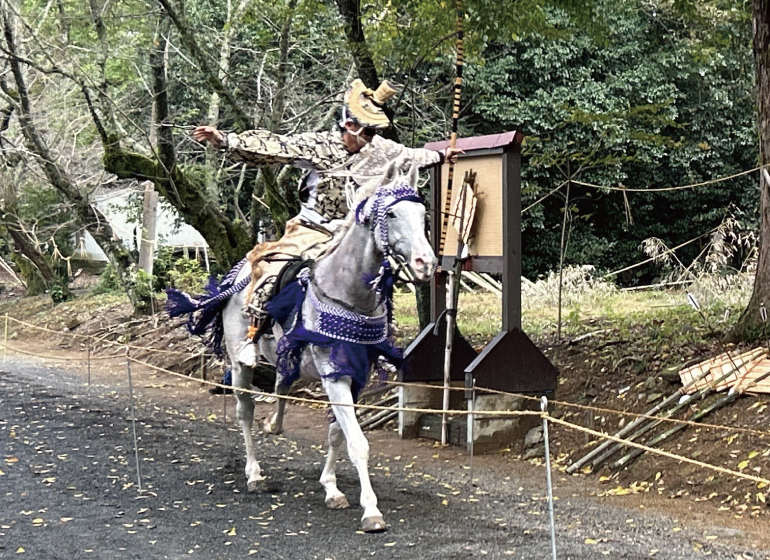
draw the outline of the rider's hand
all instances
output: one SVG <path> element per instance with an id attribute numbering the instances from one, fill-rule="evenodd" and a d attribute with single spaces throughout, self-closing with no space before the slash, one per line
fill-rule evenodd
<path id="1" fill-rule="evenodd" d="M 225 145 L 225 138 L 221 132 L 214 127 L 210 126 L 199 126 L 194 129 L 192 134 L 195 140 L 201 142 L 209 141 L 216 149 Z"/>
<path id="2" fill-rule="evenodd" d="M 445 160 L 450 162 L 453 164 L 457 162 L 458 156 L 465 153 L 462 149 L 447 147 L 444 151 Z"/>

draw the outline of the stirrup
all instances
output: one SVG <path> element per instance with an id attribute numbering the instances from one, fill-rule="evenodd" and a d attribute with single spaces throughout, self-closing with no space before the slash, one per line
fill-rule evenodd
<path id="1" fill-rule="evenodd" d="M 255 346 L 250 340 L 245 340 L 242 344 L 236 354 L 236 358 L 239 363 L 247 367 L 254 368 L 257 364 L 257 354 Z"/>

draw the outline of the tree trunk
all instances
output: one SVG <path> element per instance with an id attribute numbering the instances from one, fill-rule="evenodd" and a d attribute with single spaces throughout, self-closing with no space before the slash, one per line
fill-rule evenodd
<path id="1" fill-rule="evenodd" d="M 7 12 L 3 10 L 2 14 L 4 35 L 10 68 L 16 87 L 15 91 L 9 88 L 4 79 L 0 81 L 0 86 L 8 98 L 17 101 L 17 110 L 21 131 L 29 151 L 38 158 L 38 162 L 52 187 L 56 189 L 71 206 L 76 216 L 104 251 L 119 273 L 123 285 L 133 305 L 136 305 L 136 294 L 134 288 L 134 279 L 131 273 L 135 262 L 128 250 L 113 232 L 104 215 L 86 199 L 64 169 L 60 166 L 34 123 L 29 95 L 18 56 L 13 27 Z"/>
<path id="2" fill-rule="evenodd" d="M 153 103 L 157 129 L 156 157 L 151 157 L 125 150 L 115 139 L 115 132 L 106 130 L 102 124 L 99 115 L 92 109 L 91 113 L 102 138 L 104 150 L 103 162 L 105 170 L 123 179 L 151 180 L 162 196 L 174 206 L 185 221 L 202 235 L 221 267 L 228 268 L 240 260 L 252 246 L 252 241 L 247 225 L 231 220 L 220 209 L 218 204 L 208 196 L 205 186 L 196 180 L 193 174 L 183 172 L 177 164 L 171 126 L 168 125 L 169 111 L 165 65 L 165 46 L 170 27 L 169 17 L 163 14 L 159 21 L 153 49 L 150 55 L 153 81 Z"/>
<path id="3" fill-rule="evenodd" d="M 770 185 L 761 175 L 760 182 L 761 199 L 760 204 L 760 247 L 753 293 L 748 305 L 731 333 L 734 339 L 754 339 L 761 335 L 764 329 L 759 310 L 763 304 L 770 308 Z M 770 0 L 753 0 L 753 28 L 754 32 L 753 47 L 756 69 L 759 145 L 760 143 L 760 165 L 770 164 Z"/>
<path id="4" fill-rule="evenodd" d="M 0 222 L 13 242 L 15 251 L 26 259 L 27 264 L 20 267 L 24 279 L 28 286 L 28 295 L 35 295 L 44 291 L 49 292 L 55 303 L 69 299 L 71 294 L 67 286 L 67 278 L 61 278 L 51 267 L 44 254 L 40 252 L 36 244 L 25 232 L 25 228 L 18 217 L 13 212 L 3 211 Z M 18 266 L 22 261 L 14 259 Z M 43 287 L 41 291 L 38 286 Z"/>
<path id="5" fill-rule="evenodd" d="M 249 7 L 251 0 L 241 0 L 237 8 L 233 10 L 232 0 L 227 0 L 227 18 L 222 31 L 223 36 L 219 54 L 218 71 L 218 77 L 225 86 L 230 67 L 231 47 L 233 39 L 242 19 Z M 210 144 L 206 149 L 205 159 L 206 173 L 206 188 L 209 194 L 214 200 L 218 199 L 219 193 L 217 182 L 217 167 L 220 161 L 219 152 Z M 215 91 L 211 95 L 207 115 L 207 124 L 214 127 L 218 126 L 221 103 L 220 95 Z"/>
<path id="6" fill-rule="evenodd" d="M 379 76 L 366 40 L 361 19 L 361 0 L 336 0 L 339 11 L 345 23 L 345 30 L 349 48 L 358 72 L 358 76 L 369 88 L 376 89 L 380 83 Z M 392 126 L 381 133 L 384 137 L 399 142 L 398 134 L 396 128 Z M 392 121 L 393 117 L 392 111 L 386 106 L 384 109 L 386 114 Z"/>
<path id="7" fill-rule="evenodd" d="M 237 126 L 243 130 L 249 127 L 249 119 L 247 114 L 236 100 L 232 91 L 227 88 L 219 77 L 219 72 L 212 68 L 209 58 L 200 47 L 196 39 L 194 30 L 190 27 L 183 14 L 174 4 L 171 0 L 158 0 L 175 25 L 182 43 L 199 66 L 211 88 L 220 96 L 233 112 L 237 122 Z"/>
<path id="8" fill-rule="evenodd" d="M 377 88 L 379 84 L 378 74 L 370 51 L 366 42 L 361 16 L 361 0 L 336 0 L 339 11 L 345 23 L 345 32 L 350 50 L 358 71 L 358 77 L 370 88 Z"/>

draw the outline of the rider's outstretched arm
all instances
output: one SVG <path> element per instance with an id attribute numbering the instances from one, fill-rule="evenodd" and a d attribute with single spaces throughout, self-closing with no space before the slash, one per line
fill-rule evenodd
<path id="1" fill-rule="evenodd" d="M 327 166 L 329 162 L 339 159 L 344 160 L 347 156 L 341 143 L 330 142 L 327 134 L 313 132 L 290 135 L 284 135 L 276 134 L 264 129 L 255 129 L 238 134 L 232 133 L 226 136 L 225 148 L 230 152 L 234 159 L 250 164 L 258 165 L 274 163 L 289 164 L 297 164 L 306 163 L 314 167 L 323 168 Z"/>

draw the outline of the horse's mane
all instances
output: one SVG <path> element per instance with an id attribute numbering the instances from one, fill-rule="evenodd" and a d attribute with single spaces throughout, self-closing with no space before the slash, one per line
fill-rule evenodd
<path id="1" fill-rule="evenodd" d="M 370 184 L 356 189 L 348 199 L 353 204 L 349 204 L 348 213 L 342 225 L 335 231 L 332 239 L 324 250 L 319 255 L 316 260 L 319 260 L 332 253 L 337 248 L 348 232 L 356 223 L 356 210 L 361 202 L 374 195 L 377 190 L 385 182 L 381 182 L 376 184 Z"/>

